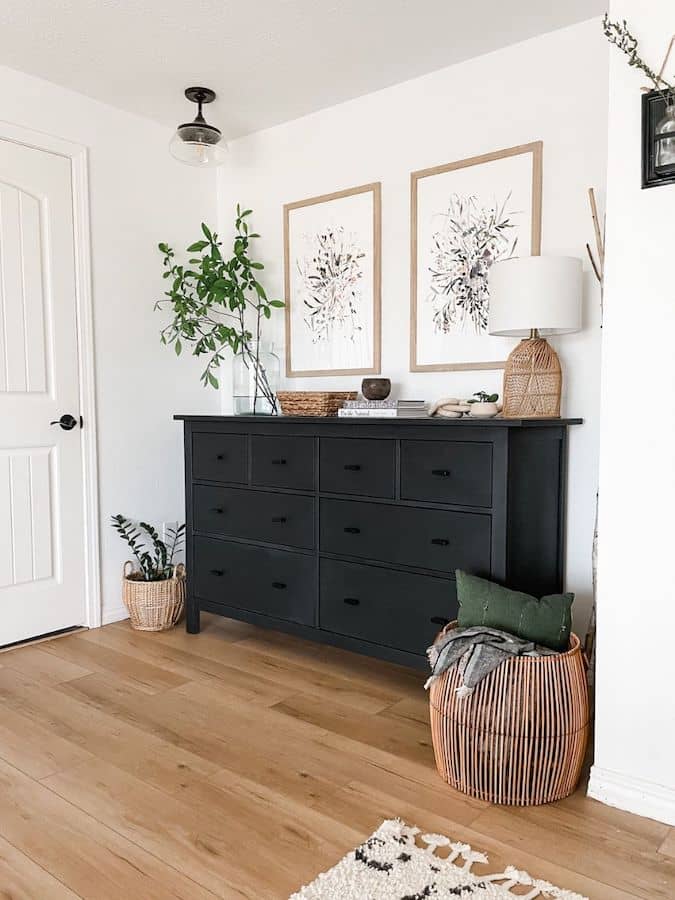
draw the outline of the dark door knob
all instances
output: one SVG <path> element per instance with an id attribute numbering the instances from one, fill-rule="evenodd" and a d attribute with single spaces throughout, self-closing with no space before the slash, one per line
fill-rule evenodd
<path id="1" fill-rule="evenodd" d="M 73 416 L 69 414 L 64 414 L 57 420 L 50 422 L 50 425 L 58 425 L 64 430 L 72 430 L 78 424 L 78 420 Z M 81 418 L 80 420 L 80 426 L 82 425 Z"/>

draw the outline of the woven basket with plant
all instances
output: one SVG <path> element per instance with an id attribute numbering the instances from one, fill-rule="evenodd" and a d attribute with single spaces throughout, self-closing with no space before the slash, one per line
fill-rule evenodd
<path id="1" fill-rule="evenodd" d="M 129 546 L 135 558 L 124 563 L 123 571 L 123 601 L 129 613 L 132 629 L 144 631 L 162 631 L 173 627 L 179 620 L 183 612 L 185 600 L 185 570 L 183 564 L 175 564 L 174 560 L 184 541 L 185 525 L 167 528 L 167 542 L 161 540 L 157 531 L 152 525 L 144 522 L 135 523 L 119 514 L 112 517 L 112 526 Z"/>

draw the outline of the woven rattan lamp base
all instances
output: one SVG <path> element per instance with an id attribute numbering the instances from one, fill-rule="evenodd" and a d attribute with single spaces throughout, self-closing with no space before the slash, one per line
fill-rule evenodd
<path id="1" fill-rule="evenodd" d="M 536 337 L 522 340 L 511 353 L 507 361 L 504 374 L 503 401 L 503 416 L 509 418 L 540 418 L 559 417 L 562 382 L 562 372 L 558 356 L 545 339 Z"/>

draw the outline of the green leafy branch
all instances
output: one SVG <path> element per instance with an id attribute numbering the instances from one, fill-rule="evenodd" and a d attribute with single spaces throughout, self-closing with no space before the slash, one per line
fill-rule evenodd
<path id="1" fill-rule="evenodd" d="M 207 364 L 200 378 L 204 385 L 219 388 L 219 382 L 215 373 L 228 351 L 243 358 L 246 365 L 254 371 L 256 388 L 276 412 L 276 400 L 258 356 L 262 321 L 271 319 L 272 310 L 286 305 L 280 300 L 270 300 L 256 275 L 265 266 L 249 257 L 250 242 L 261 236 L 250 231 L 247 220 L 253 211 L 237 206 L 232 257 L 224 258 L 218 236 L 205 223 L 201 224 L 202 238 L 188 246 L 186 252 L 191 255 L 186 266 L 177 262 L 174 251 L 166 242 L 157 245 L 163 257 L 163 278 L 169 280 L 169 288 L 165 293 L 166 299 L 157 301 L 154 308 L 171 307 L 173 319 L 161 332 L 161 342 L 167 345 L 173 344 L 176 354 L 180 355 L 185 345 L 190 345 L 193 356 L 207 356 Z M 252 330 L 246 325 L 252 314 L 254 325 Z"/>
<path id="2" fill-rule="evenodd" d="M 612 22 L 606 12 L 603 21 L 603 31 L 608 40 L 627 56 L 629 66 L 639 69 L 648 77 L 654 86 L 655 90 L 662 92 L 667 102 L 669 95 L 675 92 L 675 85 L 670 83 L 663 78 L 662 72 L 657 74 L 651 68 L 638 54 L 638 41 L 628 29 L 626 20 L 619 22 Z"/>
<path id="3" fill-rule="evenodd" d="M 181 549 L 184 540 L 185 530 L 185 524 L 167 528 L 168 544 L 161 540 L 157 531 L 151 524 L 143 522 L 136 524 L 121 514 L 111 516 L 111 525 L 130 548 L 136 560 L 139 570 L 145 581 L 158 581 L 170 578 L 173 574 L 175 554 Z M 149 537 L 151 546 L 151 553 L 146 548 L 144 533 Z"/>

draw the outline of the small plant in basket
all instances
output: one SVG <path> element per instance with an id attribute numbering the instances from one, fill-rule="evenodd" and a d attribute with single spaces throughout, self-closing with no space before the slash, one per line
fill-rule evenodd
<path id="1" fill-rule="evenodd" d="M 123 577 L 123 601 L 129 612 L 132 628 L 144 631 L 161 631 L 173 627 L 181 617 L 185 601 L 185 573 L 183 564 L 175 564 L 174 560 L 184 541 L 185 524 L 167 529 L 167 541 L 161 540 L 157 531 L 152 525 L 144 522 L 135 523 L 118 513 L 112 517 L 112 526 L 129 547 L 136 563 L 130 560 L 124 564 Z"/>
<path id="2" fill-rule="evenodd" d="M 112 526 L 131 549 L 138 566 L 138 571 L 144 581 L 161 581 L 171 578 L 174 573 L 174 558 L 184 543 L 185 524 L 167 528 L 168 544 L 161 540 L 157 531 L 152 525 L 141 521 L 137 525 L 121 514 L 112 515 Z M 143 533 L 150 539 L 151 550 L 147 549 Z"/>

